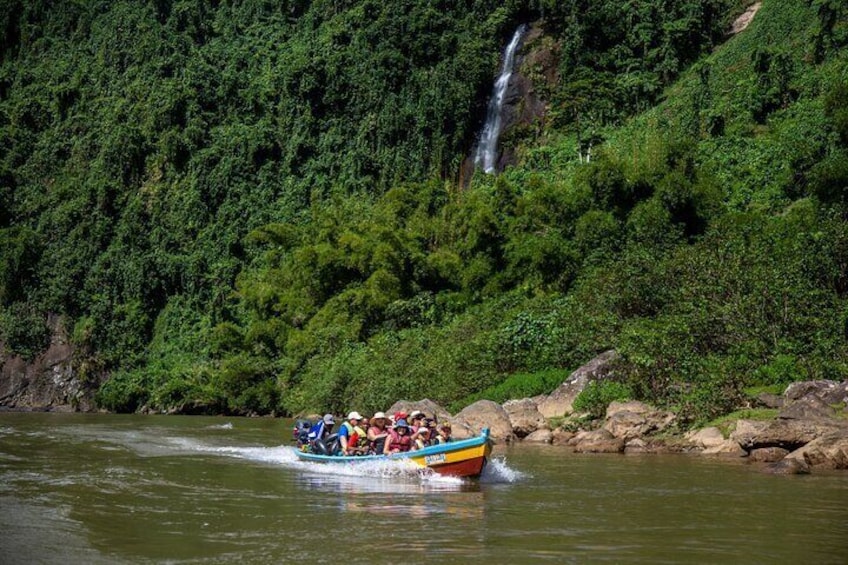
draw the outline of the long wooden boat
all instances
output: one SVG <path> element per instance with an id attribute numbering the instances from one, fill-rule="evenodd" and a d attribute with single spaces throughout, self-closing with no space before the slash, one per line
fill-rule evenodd
<path id="1" fill-rule="evenodd" d="M 423 468 L 431 469 L 435 472 L 444 475 L 460 477 L 477 477 L 482 473 L 492 449 L 492 444 L 489 438 L 489 431 L 486 427 L 480 435 L 472 438 L 431 446 L 419 450 L 389 455 L 344 456 L 322 455 L 301 451 L 296 451 L 297 456 L 302 460 L 311 462 L 333 464 L 348 463 L 359 463 L 369 461 L 392 460 L 410 460 Z"/>

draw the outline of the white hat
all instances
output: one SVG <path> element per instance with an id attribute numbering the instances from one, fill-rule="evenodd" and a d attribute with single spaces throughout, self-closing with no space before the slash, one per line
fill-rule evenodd
<path id="1" fill-rule="evenodd" d="M 354 419 L 359 420 L 363 418 L 358 412 L 354 411 L 353 411 L 348 414 L 347 418 L 348 420 L 352 420 Z"/>
<path id="2" fill-rule="evenodd" d="M 386 416 L 384 412 L 380 411 L 378 411 L 373 415 L 372 420 L 377 419 L 386 419 Z"/>
<path id="3" fill-rule="evenodd" d="M 424 416 L 423 412 L 419 410 L 413 410 L 409 416 L 410 420 L 414 419 L 419 416 Z"/>

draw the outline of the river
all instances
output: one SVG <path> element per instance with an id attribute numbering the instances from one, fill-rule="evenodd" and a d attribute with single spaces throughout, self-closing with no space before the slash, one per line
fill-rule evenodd
<path id="1" fill-rule="evenodd" d="M 342 470 L 297 462 L 290 446 L 289 420 L 232 418 L 0 413 L 0 563 L 389 563 L 393 562 L 480 563 L 848 563 L 848 473 L 779 477 L 765 475 L 744 464 L 682 455 L 657 456 L 577 455 L 555 446 L 495 448 L 495 456 L 480 481 L 422 476 L 398 462 Z"/>

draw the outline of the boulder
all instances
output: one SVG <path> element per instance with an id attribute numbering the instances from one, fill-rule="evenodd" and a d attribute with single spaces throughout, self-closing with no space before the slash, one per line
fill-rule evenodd
<path id="1" fill-rule="evenodd" d="M 640 402 L 633 401 L 629 402 L 612 402 L 607 409 L 607 417 L 602 427 L 610 432 L 612 436 L 626 440 L 644 436 L 667 428 L 676 419 L 672 413 L 659 411 L 648 405 Z"/>
<path id="2" fill-rule="evenodd" d="M 836 410 L 819 397 L 819 396 L 812 392 L 783 407 L 778 414 L 778 418 L 784 419 L 807 420 L 828 420 L 832 419 L 837 415 Z"/>
<path id="3" fill-rule="evenodd" d="M 685 441 L 691 446 L 702 450 L 722 446 L 727 440 L 719 429 L 715 427 L 708 427 L 698 430 L 694 430 L 687 433 L 684 437 Z"/>
<path id="4" fill-rule="evenodd" d="M 794 383 L 788 386 L 783 395 L 787 402 L 798 400 L 811 394 L 816 396 L 826 404 L 831 405 L 842 403 L 848 403 L 848 381 L 817 380 Z"/>
<path id="5" fill-rule="evenodd" d="M 564 445 L 568 444 L 571 439 L 576 436 L 575 432 L 574 432 L 560 428 L 552 431 L 552 443 L 555 445 Z"/>
<path id="6" fill-rule="evenodd" d="M 772 463 L 780 461 L 787 455 L 789 454 L 789 451 L 785 449 L 777 447 L 771 447 L 767 448 L 754 449 L 749 453 L 748 461 L 756 463 Z"/>
<path id="7" fill-rule="evenodd" d="M 755 449 L 770 447 L 779 447 L 793 451 L 821 436 L 840 428 L 836 421 L 824 422 L 805 420 L 779 419 L 771 422 L 755 422 L 743 420 L 738 420 L 736 429 L 730 436 L 744 449 L 749 452 Z"/>
<path id="8" fill-rule="evenodd" d="M 501 405 L 489 400 L 480 400 L 468 406 L 451 419 L 454 426 L 454 436 L 456 436 L 456 426 L 464 426 L 471 429 L 474 435 L 484 428 L 489 428 L 491 438 L 496 441 L 511 441 L 514 437 L 509 416 Z"/>
<path id="9" fill-rule="evenodd" d="M 424 413 L 427 417 L 434 417 L 439 421 L 449 421 L 452 415 L 444 408 L 435 402 L 429 399 L 422 399 L 424 400 L 414 401 L 401 400 L 394 403 L 386 412 L 387 416 L 399 411 L 410 413 L 414 410 L 419 410 Z"/>
<path id="10" fill-rule="evenodd" d="M 643 415 L 631 412 L 618 412 L 604 422 L 603 429 L 609 431 L 612 436 L 625 440 L 625 442 L 631 439 L 644 436 L 649 430 L 647 425 L 647 421 Z"/>
<path id="11" fill-rule="evenodd" d="M 616 351 L 610 350 L 601 354 L 576 370 L 556 389 L 549 395 L 537 399 L 538 410 L 546 418 L 559 417 L 573 410 L 573 401 L 589 382 L 605 378 L 610 373 L 612 363 L 620 357 Z"/>
<path id="12" fill-rule="evenodd" d="M 645 403 L 638 401 L 628 401 L 624 402 L 614 401 L 608 405 L 606 412 L 606 418 L 610 418 L 619 413 L 623 412 L 627 412 L 644 415 L 657 411 L 656 409 Z"/>
<path id="13" fill-rule="evenodd" d="M 509 401 L 503 404 L 504 409 L 508 415 L 511 423 L 513 433 L 519 438 L 523 438 L 533 433 L 538 430 L 548 429 L 547 419 L 538 411 L 536 403 L 531 399 L 526 399 Z"/>
<path id="14" fill-rule="evenodd" d="M 745 420 L 736 420 L 735 428 L 730 435 L 730 439 L 738 443 L 744 449 L 749 450 L 754 449 L 754 439 L 765 432 L 770 423 L 765 421 Z"/>
<path id="15" fill-rule="evenodd" d="M 810 467 L 802 460 L 796 460 L 785 458 L 777 462 L 769 464 L 764 470 L 766 472 L 771 474 L 782 475 L 809 474 L 810 472 Z"/>
<path id="16" fill-rule="evenodd" d="M 762 5 L 762 2 L 756 2 L 748 7 L 743 14 L 740 15 L 733 23 L 729 34 L 734 35 L 746 29 L 757 13 Z"/>
<path id="17" fill-rule="evenodd" d="M 701 453 L 704 455 L 716 455 L 734 457 L 743 457 L 747 455 L 746 451 L 740 447 L 738 443 L 730 439 L 728 439 L 719 444 L 706 448 Z"/>
<path id="18" fill-rule="evenodd" d="M 812 441 L 786 456 L 786 459 L 801 462 L 812 467 L 831 469 L 848 469 L 848 430 L 843 430 L 834 431 Z"/>
<path id="19" fill-rule="evenodd" d="M 582 453 L 620 453 L 624 452 L 625 442 L 622 438 L 616 438 L 608 431 L 604 429 L 598 429 L 600 430 L 584 431 L 579 432 L 567 443 L 573 447 L 575 452 Z"/>
<path id="20" fill-rule="evenodd" d="M 456 440 L 468 439 L 476 436 L 480 433 L 480 429 L 476 429 L 461 421 L 452 418 L 448 420 L 452 425 L 452 437 Z"/>
<path id="21" fill-rule="evenodd" d="M 522 439 L 524 442 L 533 443 L 538 443 L 551 444 L 553 441 L 553 433 L 548 429 L 540 429 L 531 433 Z"/>
<path id="22" fill-rule="evenodd" d="M 747 454 L 734 439 L 725 438 L 721 431 L 715 427 L 709 427 L 703 429 L 689 432 L 684 437 L 684 445 L 699 451 L 705 455 L 714 455 L 743 456 Z"/>
<path id="23" fill-rule="evenodd" d="M 649 449 L 647 443 L 643 439 L 639 438 L 635 438 L 625 442 L 624 453 L 627 454 L 641 454 L 648 453 Z"/>
<path id="24" fill-rule="evenodd" d="M 773 409 L 778 408 L 782 408 L 786 402 L 784 397 L 782 396 L 770 393 L 760 393 L 755 396 L 756 405 L 760 407 Z"/>

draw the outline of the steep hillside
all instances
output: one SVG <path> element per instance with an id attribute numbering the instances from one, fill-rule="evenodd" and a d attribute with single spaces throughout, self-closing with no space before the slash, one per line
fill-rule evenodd
<path id="1" fill-rule="evenodd" d="M 668 404 L 694 420 L 734 407 L 746 388 L 843 373 L 845 366 L 845 249 L 846 110 L 846 8 L 837 1 L 766 0 L 750 27 L 732 38 L 725 33 L 746 4 L 737 2 L 570 2 L 377 3 L 197 3 L 188 1 L 70 5 L 59 11 L 13 1 L 4 11 L 0 123 L 8 142 L 0 154 L 2 338 L 8 350 L 33 357 L 46 345 L 46 313 L 62 314 L 88 370 L 111 375 L 98 400 L 113 410 L 168 409 L 255 412 L 384 407 L 396 397 L 430 397 L 450 404 L 471 395 L 510 394 L 506 380 L 526 395 L 553 387 L 560 375 L 605 348 L 621 350 L 620 384 L 633 396 Z M 531 20 L 538 31 L 523 53 L 523 77 L 545 108 L 544 119 L 506 133 L 514 165 L 497 176 L 475 175 L 462 190 L 457 175 L 480 124 L 500 48 L 518 24 Z"/>

